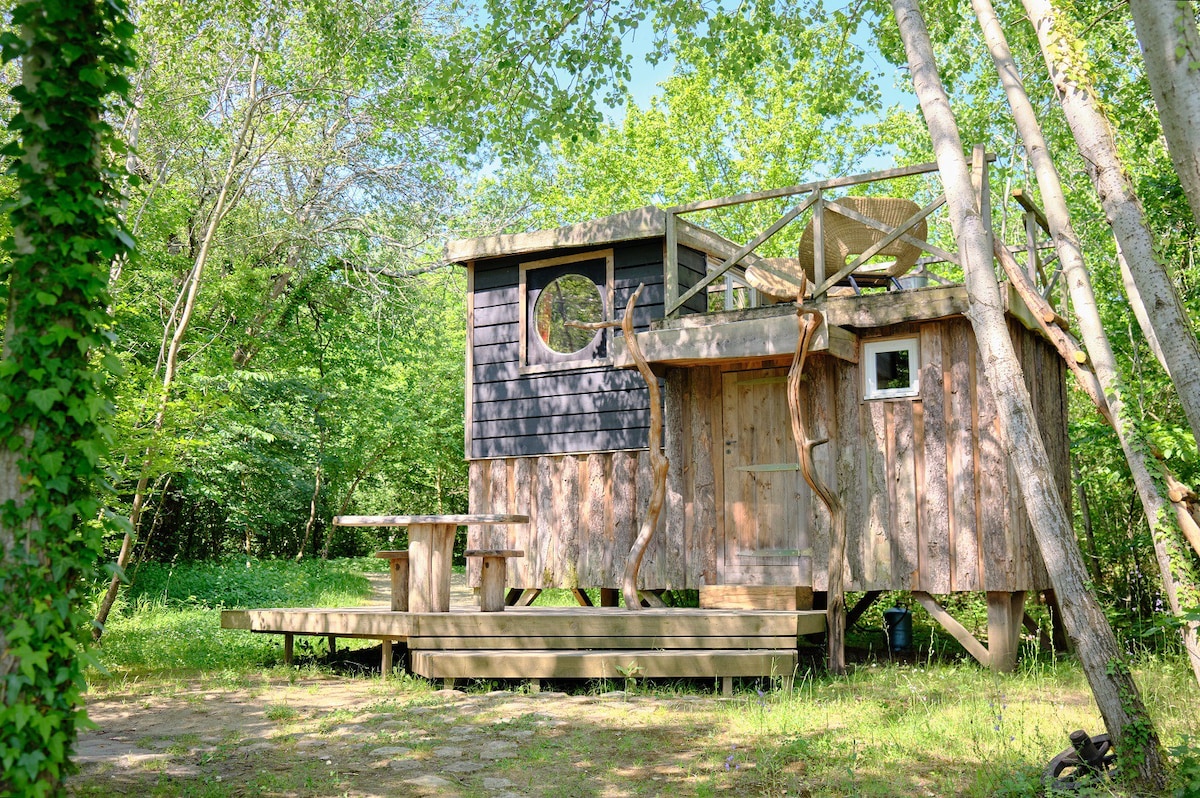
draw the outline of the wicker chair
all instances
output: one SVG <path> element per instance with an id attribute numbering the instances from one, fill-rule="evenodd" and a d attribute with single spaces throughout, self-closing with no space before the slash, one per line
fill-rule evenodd
<path id="1" fill-rule="evenodd" d="M 797 258 L 764 258 L 762 264 L 787 278 L 783 279 L 765 269 L 751 266 L 746 269 L 745 279 L 764 296 L 775 301 L 795 300 L 803 283 L 811 284 L 815 277 L 814 252 L 814 223 L 810 220 L 801 237 Z M 826 275 L 833 275 L 852 258 L 862 253 L 884 237 L 885 233 L 827 209 L 823 217 L 824 254 Z M 851 197 L 835 200 L 839 205 L 893 228 L 898 227 L 920 210 L 916 204 L 906 199 L 883 197 Z M 861 283 L 864 277 L 878 282 L 903 275 L 915 265 L 921 253 L 920 248 L 898 239 L 880 250 L 879 255 L 895 257 L 895 262 L 885 270 L 863 267 L 853 275 Z M 924 240 L 927 234 L 927 224 L 924 219 L 905 233 L 914 238 Z M 846 291 L 830 290 L 830 295 L 856 292 L 853 287 Z"/>
<path id="2" fill-rule="evenodd" d="M 827 209 L 823 216 L 824 258 L 826 275 L 832 275 L 842 268 L 852 258 L 864 252 L 884 237 L 885 233 Z M 908 199 L 885 197 L 849 197 L 836 200 L 839 205 L 892 228 L 899 227 L 921 209 L 918 205 Z M 862 273 L 878 276 L 897 277 L 906 273 L 915 265 L 922 249 L 901 240 L 896 240 L 883 248 L 877 254 L 896 258 L 894 264 L 885 270 L 862 268 Z M 800 263 L 809 279 L 814 280 L 814 226 L 811 220 L 801 237 L 798 254 Z M 927 222 L 923 219 L 906 234 L 923 241 L 927 234 Z"/>

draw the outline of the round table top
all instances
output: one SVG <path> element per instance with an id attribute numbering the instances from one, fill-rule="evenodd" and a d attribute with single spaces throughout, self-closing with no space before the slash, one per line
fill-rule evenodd
<path id="1" fill-rule="evenodd" d="M 460 514 L 458 515 L 393 515 L 335 516 L 332 523 L 336 526 L 370 526 L 452 525 L 456 526 L 526 524 L 530 518 L 526 515 L 504 514 Z"/>

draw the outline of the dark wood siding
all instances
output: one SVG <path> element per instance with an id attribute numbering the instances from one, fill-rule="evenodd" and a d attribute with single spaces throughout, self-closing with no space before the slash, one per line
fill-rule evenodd
<path id="1" fill-rule="evenodd" d="M 469 459 L 531 456 L 577 452 L 614 451 L 645 448 L 648 422 L 648 394 L 637 371 L 595 366 L 521 375 L 519 367 L 519 263 L 591 250 L 561 250 L 476 262 L 474 269 L 474 328 L 471 334 L 473 385 Z M 614 272 L 614 311 L 619 315 L 640 283 L 646 285 L 634 314 L 636 328 L 643 330 L 663 315 L 663 240 L 656 238 L 613 246 Z M 695 283 L 705 267 L 705 254 L 680 247 L 682 288 Z M 689 301 L 688 310 L 703 310 L 703 296 Z"/>

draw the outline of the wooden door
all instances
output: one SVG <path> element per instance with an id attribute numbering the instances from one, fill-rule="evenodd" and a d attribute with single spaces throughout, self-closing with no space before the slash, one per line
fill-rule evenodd
<path id="1" fill-rule="evenodd" d="M 722 395 L 724 462 L 724 533 L 721 582 L 725 584 L 811 586 L 812 556 L 809 527 L 809 490 L 799 470 L 797 453 L 793 441 L 786 391 L 786 368 L 723 373 Z"/>

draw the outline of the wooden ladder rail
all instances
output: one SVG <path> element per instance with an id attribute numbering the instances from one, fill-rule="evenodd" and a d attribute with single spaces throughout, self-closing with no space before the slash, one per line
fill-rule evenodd
<path id="1" fill-rule="evenodd" d="M 1089 362 L 1084 348 L 1063 325 L 1063 321 L 1037 289 L 1031 279 L 1004 245 L 997 241 L 994 245 L 994 251 L 1011 283 L 1046 337 L 1055 347 L 1108 425 L 1113 426 L 1111 412 L 1100 383 Z M 1195 493 L 1189 490 L 1159 457 L 1155 455 L 1154 460 L 1158 464 L 1168 488 L 1167 499 L 1175 511 L 1177 521 L 1185 537 L 1196 553 L 1200 555 L 1200 506 Z"/>

